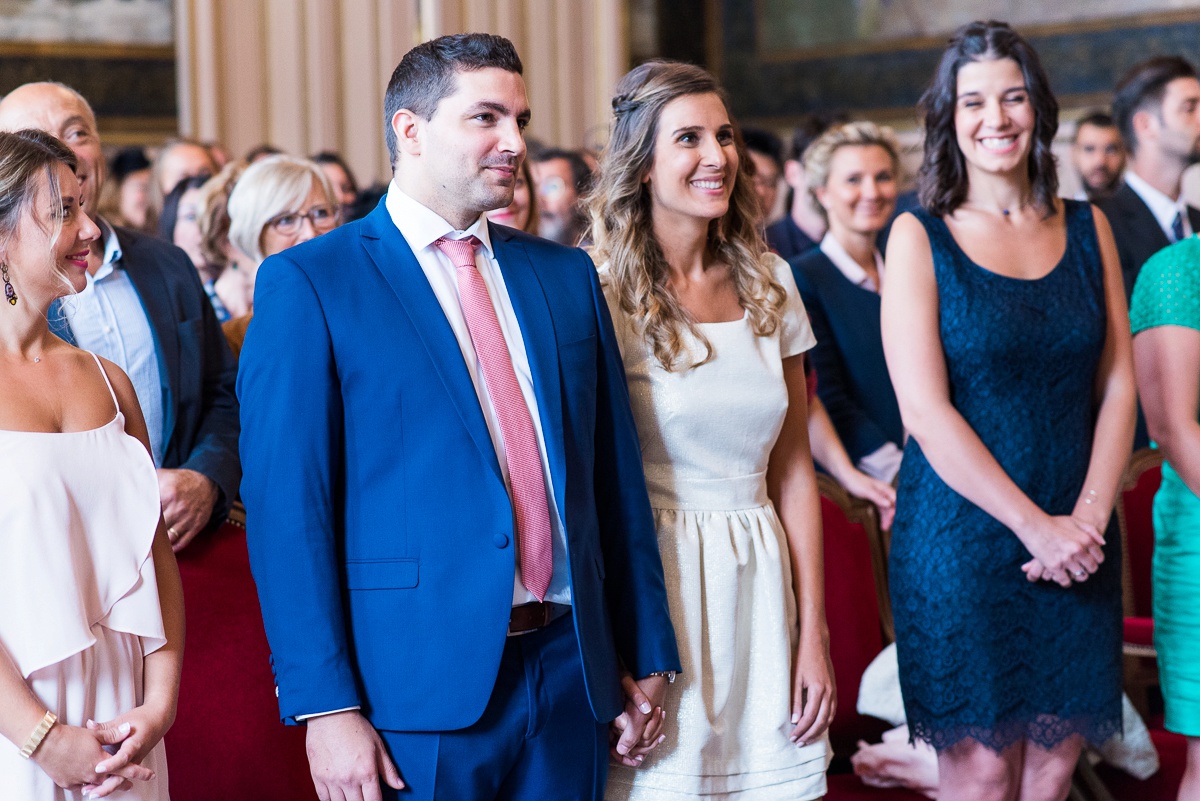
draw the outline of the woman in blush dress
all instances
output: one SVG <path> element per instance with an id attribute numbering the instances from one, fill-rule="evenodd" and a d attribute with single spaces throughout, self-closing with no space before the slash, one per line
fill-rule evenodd
<path id="1" fill-rule="evenodd" d="M 665 570 L 671 615 L 679 641 L 683 671 L 668 689 L 666 725 L 629 749 L 618 739 L 607 789 L 608 799 L 809 799 L 823 796 L 829 751 L 825 731 L 836 707 L 825 617 L 819 501 L 807 436 L 806 383 L 802 355 L 814 341 L 788 265 L 768 250 L 758 231 L 756 201 L 722 93 L 714 79 L 701 68 L 672 62 L 650 62 L 631 71 L 618 85 L 612 134 L 590 204 L 591 230 L 602 281 L 623 355 Z"/>
<path id="2" fill-rule="evenodd" d="M 901 685 L 911 735 L 932 744 L 938 753 L 941 798 L 992 801 L 1066 799 L 1083 740 L 1100 744 L 1121 728 L 1121 578 L 1118 537 L 1110 524 L 1118 485 L 1132 445 L 1135 399 L 1128 320 L 1117 254 L 1106 218 L 1086 203 L 1059 200 L 1052 144 L 1057 126 L 1057 105 L 1035 51 L 1006 24 L 979 21 L 957 31 L 922 101 L 927 135 L 920 179 L 922 208 L 898 217 L 889 240 L 881 314 L 884 350 L 908 437 L 900 473 L 890 563 L 890 581 Z"/>
<path id="3" fill-rule="evenodd" d="M 54 300 L 85 288 L 90 246 L 100 231 L 83 212 L 73 152 L 48 133 L 27 130 L 0 134 L 0 276 L 5 298 L 0 310 L 0 572 L 0 798 L 27 801 L 64 801 L 103 796 L 160 801 L 167 798 L 166 764 L 161 740 L 175 716 L 183 638 L 182 592 L 176 566 L 161 518 L 158 485 L 145 424 L 131 383 L 117 366 L 67 344 L 49 332 L 47 313 Z"/>

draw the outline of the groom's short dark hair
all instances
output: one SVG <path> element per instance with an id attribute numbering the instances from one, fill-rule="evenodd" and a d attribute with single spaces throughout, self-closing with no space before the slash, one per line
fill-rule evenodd
<path id="1" fill-rule="evenodd" d="M 523 65 L 512 43 L 506 38 L 493 34 L 469 33 L 443 36 L 423 43 L 408 51 L 392 73 L 385 94 L 385 140 L 392 163 L 396 161 L 396 137 L 391 124 L 392 117 L 401 109 L 407 109 L 427 120 L 433 116 L 441 100 L 456 91 L 456 72 L 494 68 L 523 75 Z"/>

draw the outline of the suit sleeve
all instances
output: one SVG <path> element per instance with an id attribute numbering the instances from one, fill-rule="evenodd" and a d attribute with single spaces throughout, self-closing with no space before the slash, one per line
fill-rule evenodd
<path id="1" fill-rule="evenodd" d="M 245 474 L 241 493 L 247 509 L 247 541 L 275 672 L 281 716 L 289 723 L 297 716 L 362 705 L 349 653 L 341 589 L 337 508 L 342 491 L 343 409 L 331 338 L 322 305 L 310 278 L 286 256 L 273 256 L 263 263 L 256 282 L 255 311 L 241 356 L 238 384 L 242 424 L 241 451 Z"/>
<path id="2" fill-rule="evenodd" d="M 595 452 L 595 494 L 605 566 L 605 588 L 618 652 L 626 669 L 638 679 L 656 671 L 681 670 L 674 630 L 669 615 L 663 568 L 645 482 L 639 441 L 630 406 L 624 369 L 610 314 L 592 261 L 580 252 L 586 263 L 599 332 L 597 366 Z"/>
<path id="3" fill-rule="evenodd" d="M 856 462 L 889 442 L 887 436 L 854 399 L 847 389 L 847 382 L 842 354 L 838 347 L 825 309 L 815 288 L 799 268 L 792 268 L 817 343 L 808 354 L 816 374 L 817 394 L 826 408 L 837 433 L 842 440 L 852 461 Z"/>
<path id="4" fill-rule="evenodd" d="M 242 474 L 238 450 L 239 430 L 239 412 L 236 394 L 237 366 L 206 294 L 193 267 L 187 263 L 187 272 L 200 299 L 203 331 L 201 360 L 203 372 L 201 379 L 200 414 L 193 447 L 179 467 L 194 470 L 206 476 L 216 484 L 221 495 L 214 510 L 214 518 L 223 519 L 232 501 L 237 498 Z M 191 365 L 180 365 L 181 369 L 193 369 Z"/>

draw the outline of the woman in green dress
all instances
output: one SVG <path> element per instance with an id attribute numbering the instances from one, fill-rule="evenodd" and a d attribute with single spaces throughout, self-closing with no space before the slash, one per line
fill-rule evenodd
<path id="1" fill-rule="evenodd" d="M 1153 561 L 1153 606 L 1156 646 L 1166 712 L 1165 728 L 1187 736 L 1187 766 L 1178 797 L 1180 801 L 1200 800 L 1200 602 L 1200 466 L 1200 240 L 1195 235 L 1158 252 L 1142 267 L 1132 296 L 1131 313 L 1136 379 L 1150 435 L 1165 457 L 1161 487 L 1154 500 L 1155 551 Z"/>

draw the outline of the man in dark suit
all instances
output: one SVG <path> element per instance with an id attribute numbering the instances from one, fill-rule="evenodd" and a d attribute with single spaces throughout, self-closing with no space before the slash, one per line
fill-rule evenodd
<path id="1" fill-rule="evenodd" d="M 220 517 L 237 494 L 241 473 L 237 449 L 239 426 L 235 389 L 236 368 L 204 289 L 188 256 L 179 248 L 137 232 L 112 226 L 95 214 L 106 170 L 94 114 L 83 96 L 61 84 L 43 82 L 20 85 L 0 101 L 0 130 L 41 129 L 59 137 L 76 154 L 85 210 L 103 231 L 91 250 L 86 290 L 65 300 L 51 322 L 52 328 L 67 340 L 116 362 L 131 378 L 149 428 L 151 447 L 158 473 L 163 513 L 174 548 L 178 551 Z"/>
<path id="2" fill-rule="evenodd" d="M 355 801 L 383 797 L 477 799 L 601 799 L 609 754 L 609 720 L 622 732 L 615 752 L 631 764 L 658 741 L 664 690 L 680 665 L 620 353 L 594 266 L 584 252 L 488 223 L 481 213 L 510 204 L 525 150 L 522 132 L 530 114 L 518 55 L 506 38 L 466 33 L 425 42 L 405 55 L 389 81 L 383 118 L 395 175 L 383 202 L 368 216 L 264 261 L 256 281 L 255 314 L 239 361 L 248 538 L 284 720 L 306 723 L 310 767 L 320 796 Z"/>
<path id="3" fill-rule="evenodd" d="M 1157 251 L 1200 230 L 1200 210 L 1187 205 L 1181 194 L 1182 173 L 1200 154 L 1200 81 L 1192 64 L 1177 56 L 1158 56 L 1134 66 L 1117 86 L 1112 112 L 1130 153 L 1125 179 L 1113 195 L 1097 203 L 1108 218 L 1118 248 L 1127 295 L 1131 294 L 1137 275 L 1145 261 Z"/>

